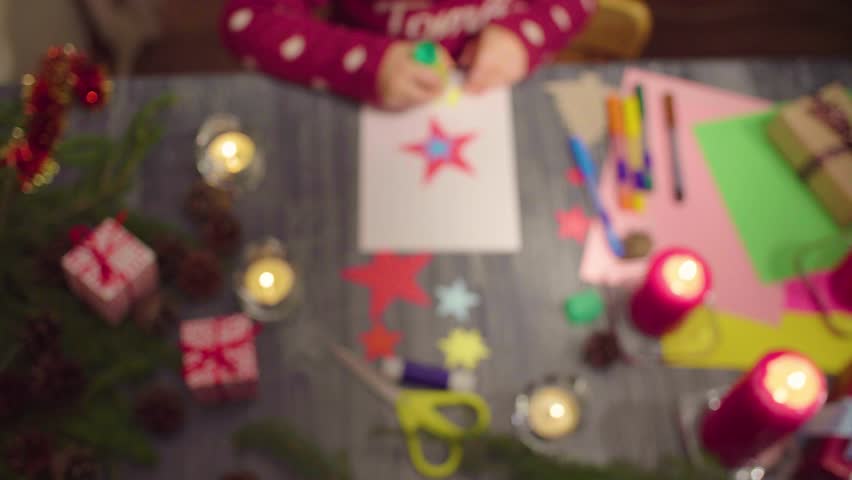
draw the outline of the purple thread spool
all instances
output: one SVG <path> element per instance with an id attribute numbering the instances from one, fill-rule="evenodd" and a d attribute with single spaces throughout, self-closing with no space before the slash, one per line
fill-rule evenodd
<path id="1" fill-rule="evenodd" d="M 471 371 L 449 371 L 440 367 L 416 363 L 397 357 L 389 357 L 382 360 L 381 365 L 381 372 L 388 378 L 394 381 L 408 385 L 437 389 L 459 391 L 473 391 L 475 387 L 475 378 Z"/>

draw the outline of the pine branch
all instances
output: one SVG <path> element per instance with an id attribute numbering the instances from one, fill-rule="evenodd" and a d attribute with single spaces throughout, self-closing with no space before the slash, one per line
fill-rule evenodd
<path id="1" fill-rule="evenodd" d="M 304 480 L 347 480 L 351 478 L 345 463 L 331 459 L 316 444 L 288 425 L 278 420 L 266 420 L 245 425 L 233 434 L 232 441 L 236 449 L 242 451 L 248 450 L 263 453 L 281 462 L 291 471 Z"/>
<path id="2" fill-rule="evenodd" d="M 510 480 L 607 480 L 615 479 L 628 480 L 727 480 L 727 473 L 720 466 L 694 467 L 683 460 L 670 460 L 663 463 L 656 470 L 647 470 L 628 463 L 618 462 L 603 466 L 586 464 L 558 459 L 536 453 L 513 436 L 489 434 L 466 441 L 464 462 L 462 468 L 466 473 L 504 472 Z"/>
<path id="3" fill-rule="evenodd" d="M 119 400 L 103 400 L 97 402 L 93 401 L 86 404 L 83 410 L 65 418 L 60 428 L 61 433 L 86 444 L 105 454 L 129 459 L 139 464 L 150 465 L 156 462 L 157 457 L 147 437 L 135 423 L 130 407 Z"/>

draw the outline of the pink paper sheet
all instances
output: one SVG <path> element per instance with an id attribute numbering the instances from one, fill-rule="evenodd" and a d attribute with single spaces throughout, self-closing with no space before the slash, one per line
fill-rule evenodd
<path id="1" fill-rule="evenodd" d="M 785 307 L 789 310 L 795 310 L 813 312 L 819 312 L 820 310 L 818 306 L 811 296 L 803 280 L 799 279 L 794 279 L 785 283 Z M 827 287 L 828 273 L 818 273 L 810 276 L 810 281 L 816 292 L 823 300 L 827 308 L 831 311 L 840 311 L 852 313 L 852 310 L 838 303 Z"/>
<path id="2" fill-rule="evenodd" d="M 600 184 L 603 201 L 620 235 L 637 228 L 649 232 L 653 238 L 655 251 L 670 246 L 689 247 L 700 253 L 710 265 L 713 277 L 713 297 L 716 309 L 771 324 L 777 323 L 782 312 L 784 291 L 782 285 L 763 285 L 752 268 L 746 251 L 729 216 L 692 130 L 695 123 L 766 110 L 771 104 L 765 100 L 741 95 L 685 80 L 636 69 L 626 69 L 622 83 L 623 91 L 632 91 L 635 85 L 642 83 L 645 97 L 646 125 L 651 125 L 648 135 L 653 162 L 654 190 L 648 196 L 646 213 L 638 215 L 617 208 L 615 186 L 615 162 L 609 157 L 602 168 Z M 615 258 L 607 247 L 599 222 L 595 222 L 590 228 L 579 275 L 584 281 L 597 284 L 624 285 L 640 281 L 645 268 L 644 261 L 625 262 Z M 675 96 L 678 137 L 686 195 L 683 203 L 676 203 L 673 198 L 669 144 L 664 123 L 662 101 L 668 91 Z"/>

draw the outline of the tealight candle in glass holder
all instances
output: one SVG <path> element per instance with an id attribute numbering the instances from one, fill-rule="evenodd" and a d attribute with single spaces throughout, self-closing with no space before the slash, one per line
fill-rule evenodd
<path id="1" fill-rule="evenodd" d="M 269 238 L 259 243 L 249 245 L 243 254 L 242 265 L 235 273 L 234 280 L 238 297 L 240 298 L 243 310 L 246 314 L 258 321 L 269 322 L 282 320 L 299 305 L 301 297 L 301 280 L 292 266 L 286 259 L 284 246 L 276 239 Z"/>
<path id="2" fill-rule="evenodd" d="M 579 428 L 582 415 L 582 398 L 588 394 L 588 387 L 585 380 L 579 377 L 558 377 L 552 374 L 542 381 L 530 385 L 516 397 L 512 422 L 521 440 L 531 448 L 544 453 L 553 453 L 561 448 L 559 440 L 571 435 Z"/>
<path id="3" fill-rule="evenodd" d="M 200 128 L 196 138 L 197 158 L 197 168 L 207 183 L 218 188 L 239 192 L 252 190 L 257 187 L 265 172 L 265 159 L 263 153 L 251 136 L 242 129 L 239 119 L 230 114 L 217 114 L 208 118 Z"/>

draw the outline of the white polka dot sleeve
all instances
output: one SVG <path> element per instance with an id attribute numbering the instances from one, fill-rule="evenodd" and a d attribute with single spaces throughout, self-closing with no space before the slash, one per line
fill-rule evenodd
<path id="1" fill-rule="evenodd" d="M 556 53 L 566 45 L 571 38 L 581 31 L 596 8 L 596 0 L 528 0 L 528 10 L 511 14 L 504 18 L 492 21 L 492 24 L 500 25 L 513 31 L 520 37 L 526 47 L 529 54 L 529 71 L 533 70 L 551 55 Z"/>
<path id="2" fill-rule="evenodd" d="M 376 81 L 380 60 L 392 39 L 365 32 L 329 24 L 312 17 L 306 0 L 230 0 L 224 9 L 221 25 L 222 36 L 227 47 L 242 59 L 245 66 L 252 68 L 257 68 L 283 79 L 319 89 L 325 89 L 360 100 L 375 101 L 377 97 Z"/>

